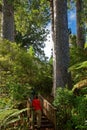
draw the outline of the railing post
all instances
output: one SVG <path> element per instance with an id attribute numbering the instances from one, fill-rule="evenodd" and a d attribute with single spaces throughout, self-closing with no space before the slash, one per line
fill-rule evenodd
<path id="1" fill-rule="evenodd" d="M 27 112 L 28 120 L 30 124 L 29 124 L 31 128 L 32 125 L 32 130 L 34 130 L 34 121 L 35 123 L 34 111 L 32 107 L 31 108 L 31 103 L 30 98 L 28 98 L 27 103 L 27 108 L 28 108 Z"/>
<path id="2" fill-rule="evenodd" d="M 33 128 L 32 129 L 34 130 L 34 124 L 35 120 L 34 111 L 32 108 L 32 114 L 31 112 L 32 118 L 32 126 Z"/>
<path id="3" fill-rule="evenodd" d="M 53 106 L 52 105 L 51 103 L 50 103 L 40 95 L 39 96 L 39 97 L 42 103 L 43 108 L 43 112 L 54 125 L 55 126 L 55 130 L 57 130 L 57 109 Z"/>
<path id="4" fill-rule="evenodd" d="M 56 117 L 55 122 L 55 130 L 57 130 L 57 108 L 55 111 L 55 116 L 56 114 L 55 119 Z"/>

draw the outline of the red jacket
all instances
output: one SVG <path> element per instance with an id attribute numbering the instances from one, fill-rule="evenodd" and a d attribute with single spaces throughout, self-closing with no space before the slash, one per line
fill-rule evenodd
<path id="1" fill-rule="evenodd" d="M 42 110 L 41 104 L 39 99 L 33 99 L 32 104 L 32 108 L 33 106 L 34 110 Z"/>

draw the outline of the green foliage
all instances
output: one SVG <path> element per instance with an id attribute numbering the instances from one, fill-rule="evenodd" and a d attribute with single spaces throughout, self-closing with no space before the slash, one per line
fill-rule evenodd
<path id="1" fill-rule="evenodd" d="M 50 14 L 49 7 L 49 2 L 45 1 L 47 0 L 39 1 L 33 0 L 28 3 L 28 1 L 26 0 L 25 1 L 15 2 L 15 21 L 16 31 L 16 35 L 15 39 L 18 44 L 22 44 L 20 45 L 25 48 L 29 48 L 32 44 L 33 46 L 33 50 L 34 48 L 35 54 L 37 54 L 39 57 L 42 53 L 42 56 L 44 56 L 43 52 L 43 48 L 45 47 L 44 41 L 46 41 L 46 37 L 48 33 L 48 30 L 46 30 L 46 27 L 49 21 L 50 17 L 49 18 Z"/>
<path id="2" fill-rule="evenodd" d="M 87 48 L 87 43 L 85 43 L 85 48 Z"/>
<path id="3" fill-rule="evenodd" d="M 77 130 L 77 129 L 82 130 L 86 130 L 87 128 L 87 123 L 86 125 L 87 117 L 87 92 L 86 95 L 79 96 L 75 96 L 72 91 L 69 90 L 65 88 L 66 89 L 58 88 L 56 92 L 56 96 L 53 104 L 57 107 L 57 129 L 60 130 L 74 130 L 72 129 Z"/>
<path id="4" fill-rule="evenodd" d="M 79 82 L 81 80 L 86 79 L 87 75 L 87 68 L 86 70 L 87 66 L 87 61 L 82 61 L 84 62 L 80 62 L 75 64 L 68 69 L 71 71 L 72 71 L 72 75 L 75 83 Z M 84 72 L 85 70 L 85 74 Z"/>
<path id="5" fill-rule="evenodd" d="M 56 90 L 56 95 L 54 101 L 53 105 L 54 103 L 54 105 L 57 109 L 57 124 L 58 130 L 64 130 L 62 129 L 67 130 L 69 129 L 72 130 L 71 122 L 70 118 L 71 120 L 71 110 L 73 106 L 73 102 L 74 94 L 73 96 L 72 91 L 69 91 L 66 87 L 65 89 L 59 88 Z"/>
<path id="6" fill-rule="evenodd" d="M 52 87 L 52 83 L 53 85 L 52 80 L 52 64 L 48 62 L 47 63 L 43 62 L 40 62 L 39 66 L 37 67 L 39 67 L 38 71 L 38 75 L 36 85 L 35 85 L 38 91 L 39 89 L 41 93 L 44 93 L 48 95 L 49 94 L 51 93 Z M 46 93 L 46 92 L 47 92 L 48 93 Z"/>
<path id="7" fill-rule="evenodd" d="M 75 9 L 75 0 L 68 0 L 67 4 L 68 2 L 67 6 L 68 4 L 68 9 L 73 10 L 71 9 Z"/>
<path id="8" fill-rule="evenodd" d="M 83 22 L 84 20 L 87 25 L 87 1 L 85 0 L 83 2 L 83 9 L 84 7 L 83 12 L 82 16 L 83 14 Z M 87 33 L 87 32 L 86 31 L 86 33 Z"/>
<path id="9" fill-rule="evenodd" d="M 73 99 L 72 95 L 72 91 L 69 91 L 66 87 L 65 89 L 61 88 L 58 88 L 56 91 L 56 95 L 55 99 L 54 104 L 58 106 L 63 105 L 63 106 L 66 105 L 64 106 L 69 105 L 71 104 L 72 107 L 72 99 Z M 62 103 L 62 104 L 61 105 L 61 103 Z"/>
<path id="10" fill-rule="evenodd" d="M 77 70 L 86 69 L 87 67 L 87 61 L 83 61 L 83 62 L 78 63 L 74 65 L 69 68 L 70 71 L 75 70 L 76 71 Z"/>
<path id="11" fill-rule="evenodd" d="M 79 96 L 80 95 L 86 95 L 87 93 L 87 79 L 85 79 L 80 81 L 76 84 L 75 84 L 72 90 L 73 90 L 74 94 Z"/>
<path id="12" fill-rule="evenodd" d="M 14 126 L 15 123 L 20 121 L 23 120 L 20 115 L 28 109 L 26 108 L 21 110 L 13 109 L 8 109 L 4 110 L 4 108 L 0 113 L 0 126 L 3 130 L 7 128 L 11 128 L 12 126 L 12 129 L 15 129 L 13 127 L 15 127 L 15 125 Z M 21 127 L 21 124 L 18 124 L 16 127 L 19 128 Z M 13 125 L 10 125 L 11 124 Z"/>
<path id="13" fill-rule="evenodd" d="M 72 122 L 76 130 L 78 128 L 80 130 L 86 130 L 87 128 L 86 119 L 87 121 L 87 113 L 86 115 L 87 111 L 87 94 L 86 92 L 86 96 L 77 96 L 74 101 L 74 108 L 72 112 Z"/>
<path id="14" fill-rule="evenodd" d="M 2 95 L 1 93 L 0 100 L 0 111 L 4 109 L 11 108 L 13 106 L 12 101 L 12 99 L 10 98 L 8 98 L 10 97 L 5 94 Z"/>
<path id="15" fill-rule="evenodd" d="M 80 48 L 76 46 L 76 37 L 75 36 L 71 36 L 71 39 L 70 44 L 71 42 L 70 51 L 70 66 L 69 71 L 71 71 L 72 75 L 72 76 L 74 83 L 75 84 L 80 81 L 86 78 L 87 76 L 87 68 L 86 70 L 87 66 L 87 49 L 85 48 Z M 85 74 L 84 72 L 85 70 Z"/>
<path id="16" fill-rule="evenodd" d="M 87 107 L 87 78 L 86 80 L 87 76 L 87 52 L 86 45 L 84 49 L 80 48 L 79 49 L 76 45 L 76 42 L 75 37 L 71 37 L 71 41 L 70 54 L 71 59 L 69 71 L 71 71 L 73 80 L 75 85 L 75 88 L 74 86 L 73 91 L 76 96 L 75 98 L 74 96 L 73 102 L 74 100 L 73 105 L 73 109 L 71 109 L 71 111 L 72 117 L 70 119 L 72 123 L 72 127 L 76 130 L 78 129 L 81 130 L 86 130 L 87 128 L 86 119 L 87 121 L 87 109 L 86 111 Z M 72 39 L 73 38 L 75 39 Z"/>
<path id="17" fill-rule="evenodd" d="M 36 91 L 42 91 L 44 92 L 49 89 L 51 90 L 52 82 L 52 65 L 43 61 L 41 61 L 34 55 L 34 51 L 32 45 L 28 51 L 21 49 L 18 45 L 14 43 L 10 43 L 9 41 L 1 41 L 0 46 L 0 59 L 1 81 L 1 87 L 0 85 L 1 94 L 5 93 L 6 94 L 12 96 L 12 99 L 19 100 L 21 100 L 27 97 L 30 93 L 30 89 L 33 87 L 36 87 L 34 88 L 38 90 Z"/>
<path id="18" fill-rule="evenodd" d="M 4 110 L 0 111 L 0 124 L 4 125 L 4 123 L 7 116 L 8 119 L 8 116 L 12 114 L 18 110 L 14 109 L 12 110 Z"/>
<path id="19" fill-rule="evenodd" d="M 29 84 L 25 84 L 24 86 L 20 84 L 14 83 L 12 84 L 8 84 L 7 86 L 9 90 L 10 95 L 12 98 L 13 99 L 17 101 L 21 101 L 22 100 L 27 99 L 27 96 L 28 98 L 31 93 L 31 86 L 30 88 Z"/>
<path id="20" fill-rule="evenodd" d="M 80 48 L 75 45 L 71 45 L 70 52 L 70 59 L 71 57 L 70 65 L 76 64 L 77 63 L 85 61 L 86 59 L 87 54 L 85 53 L 87 53 L 86 49 Z"/>
<path id="21" fill-rule="evenodd" d="M 29 54 L 32 56 L 34 56 L 34 51 L 33 46 L 30 46 L 29 50 Z"/>

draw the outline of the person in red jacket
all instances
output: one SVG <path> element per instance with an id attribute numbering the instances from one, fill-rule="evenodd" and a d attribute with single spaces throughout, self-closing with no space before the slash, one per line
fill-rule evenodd
<path id="1" fill-rule="evenodd" d="M 35 114 L 37 122 L 37 128 L 39 129 L 41 126 L 41 121 L 42 109 L 40 99 L 39 101 L 37 94 L 32 101 L 32 106 L 35 112 Z"/>

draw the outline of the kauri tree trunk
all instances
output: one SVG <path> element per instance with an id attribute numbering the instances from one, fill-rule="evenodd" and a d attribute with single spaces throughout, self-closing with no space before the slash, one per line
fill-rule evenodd
<path id="1" fill-rule="evenodd" d="M 3 4 L 2 11 L 3 15 L 2 20 L 2 37 L 13 42 L 14 40 L 14 10 L 13 5 L 14 1 L 7 0 L 3 0 Z"/>
<path id="2" fill-rule="evenodd" d="M 69 58 L 69 49 L 68 34 L 68 26 L 67 11 L 67 0 L 54 0 L 54 4 L 53 2 L 54 6 L 54 43 L 53 58 L 53 67 L 54 75 L 53 73 L 54 77 L 53 90 L 53 94 L 55 97 L 55 92 L 57 87 L 61 87 L 64 88 L 65 86 L 66 84 L 67 86 L 68 80 L 68 74 Z"/>
<path id="3" fill-rule="evenodd" d="M 76 12 L 77 26 L 77 46 L 82 47 L 80 48 L 84 48 L 85 40 L 85 35 L 84 28 L 84 24 L 82 18 L 83 6 L 82 8 L 83 2 L 82 0 L 76 0 Z"/>

